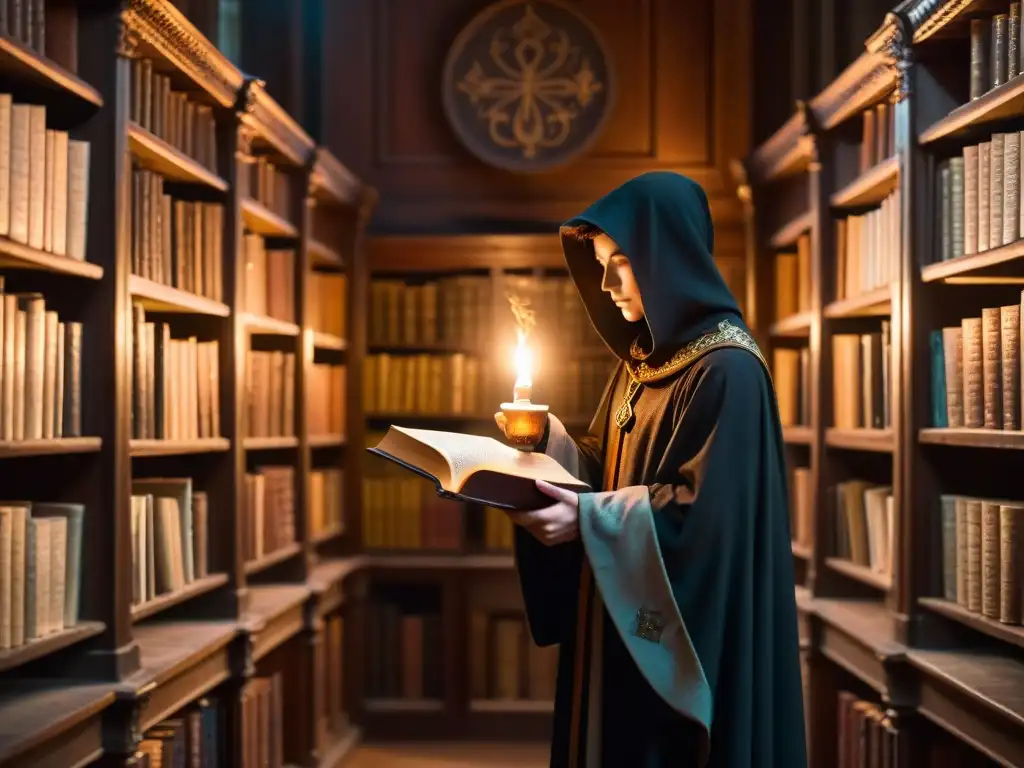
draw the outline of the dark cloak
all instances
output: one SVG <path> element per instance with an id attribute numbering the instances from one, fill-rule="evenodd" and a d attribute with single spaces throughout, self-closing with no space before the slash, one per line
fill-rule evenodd
<path id="1" fill-rule="evenodd" d="M 554 416 L 543 448 L 596 489 L 580 496 L 580 540 L 552 547 L 542 545 L 521 529 L 516 530 L 516 558 L 532 637 L 539 645 L 561 644 L 551 764 L 560 768 L 690 768 L 804 768 L 806 753 L 784 453 L 774 391 L 762 357 L 746 331 L 739 310 L 713 262 L 713 229 L 706 197 L 698 185 L 680 175 L 659 172 L 641 175 L 602 198 L 569 224 L 590 223 L 611 236 L 630 260 L 644 304 L 647 323 L 629 324 L 600 288 L 601 272 L 590 243 L 562 234 L 567 264 L 595 328 L 620 360 L 586 436 L 571 439 Z M 614 419 L 631 377 L 643 380 L 630 420 L 620 429 Z M 642 364 L 631 358 L 630 344 L 640 335 L 651 352 Z"/>

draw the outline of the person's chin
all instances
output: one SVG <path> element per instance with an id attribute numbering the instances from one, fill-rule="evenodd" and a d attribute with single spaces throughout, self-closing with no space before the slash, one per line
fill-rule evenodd
<path id="1" fill-rule="evenodd" d="M 625 320 L 632 323 L 640 321 L 643 317 L 643 313 L 638 311 L 630 305 L 628 304 L 620 307 L 620 310 Z"/>

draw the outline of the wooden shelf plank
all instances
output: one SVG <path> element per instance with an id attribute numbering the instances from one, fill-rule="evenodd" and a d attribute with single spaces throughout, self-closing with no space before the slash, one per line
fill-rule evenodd
<path id="1" fill-rule="evenodd" d="M 315 331 L 312 334 L 314 348 L 323 350 L 344 351 L 347 347 L 347 340 L 341 337 L 331 334 Z"/>
<path id="2" fill-rule="evenodd" d="M 331 267 L 337 269 L 344 267 L 344 260 L 341 254 L 325 243 L 311 238 L 307 243 L 307 248 L 313 267 Z"/>
<path id="3" fill-rule="evenodd" d="M 504 700 L 474 699 L 469 702 L 469 708 L 470 712 L 508 714 L 531 713 L 553 713 L 554 705 L 553 701 L 523 699 L 517 700 Z"/>
<path id="4" fill-rule="evenodd" d="M 514 568 L 514 557 L 510 554 L 439 554 L 369 554 L 367 563 L 368 567 L 380 570 L 506 570 Z"/>
<path id="5" fill-rule="evenodd" d="M 245 563 L 244 570 L 247 575 L 252 575 L 272 567 L 288 560 L 300 553 L 302 549 L 301 543 L 295 542 L 255 560 L 251 560 Z"/>
<path id="6" fill-rule="evenodd" d="M 881 693 L 887 695 L 889 678 L 885 666 L 887 662 L 905 659 L 906 647 L 896 640 L 892 615 L 882 602 L 815 598 L 813 611 L 823 622 L 820 643 L 824 655 Z"/>
<path id="7" fill-rule="evenodd" d="M 322 448 L 339 447 L 345 444 L 345 435 L 325 434 L 327 435 L 310 435 L 308 439 L 310 447 L 315 448 Z"/>
<path id="8" fill-rule="evenodd" d="M 774 337 L 789 337 L 802 338 L 808 336 L 813 322 L 814 312 L 807 311 L 792 315 L 772 323 L 769 329 L 770 335 Z"/>
<path id="9" fill-rule="evenodd" d="M 974 613 L 956 603 L 939 598 L 919 598 L 920 605 L 938 614 L 999 640 L 1024 648 L 1024 626 L 1005 624 L 997 620 L 988 618 L 979 613 Z"/>
<path id="10" fill-rule="evenodd" d="M 242 201 L 241 207 L 244 226 L 252 232 L 265 236 L 272 237 L 293 238 L 298 237 L 298 231 L 294 225 L 269 209 L 261 203 L 251 198 L 247 198 Z"/>
<path id="11" fill-rule="evenodd" d="M 813 555 L 813 548 L 799 544 L 795 541 L 791 541 L 791 546 L 792 554 L 800 559 L 809 561 Z"/>
<path id="12" fill-rule="evenodd" d="M 993 89 L 979 98 L 962 105 L 921 132 L 919 136 L 919 144 L 926 145 L 943 139 L 962 138 L 968 136 L 972 130 L 985 124 L 1020 115 L 1024 108 L 1024 77 L 1018 76 Z"/>
<path id="13" fill-rule="evenodd" d="M 231 309 L 224 303 L 166 285 L 132 274 L 129 278 L 129 290 L 135 302 L 141 305 L 148 311 L 208 315 L 220 317 L 228 317 Z"/>
<path id="14" fill-rule="evenodd" d="M 156 172 L 166 180 L 183 183 L 201 185 L 225 193 L 229 186 L 227 181 L 178 149 L 136 123 L 129 122 L 128 133 L 129 148 L 141 167 Z"/>
<path id="15" fill-rule="evenodd" d="M 90 262 L 50 253 L 14 241 L 6 237 L 0 237 L 0 267 L 14 269 L 38 270 L 95 280 L 100 280 L 105 272 L 101 266 Z"/>
<path id="16" fill-rule="evenodd" d="M 814 432 L 811 427 L 800 425 L 783 426 L 783 439 L 784 443 L 792 445 L 811 445 L 814 438 Z"/>
<path id="17" fill-rule="evenodd" d="M 130 456 L 135 457 L 152 457 L 224 452 L 230 449 L 230 441 L 226 438 L 219 437 L 215 438 L 204 438 L 188 440 L 134 439 L 130 440 Z"/>
<path id="18" fill-rule="evenodd" d="M 829 318 L 876 317 L 885 317 L 891 314 L 892 287 L 886 285 L 856 296 L 831 302 L 824 309 L 825 316 Z"/>
<path id="19" fill-rule="evenodd" d="M 105 625 L 101 622 L 80 622 L 75 626 L 26 643 L 18 647 L 0 651 L 0 672 L 10 670 L 64 649 L 102 633 L 105 629 Z"/>
<path id="20" fill-rule="evenodd" d="M 274 437 L 248 437 L 243 439 L 243 446 L 244 450 L 251 451 L 289 449 L 298 447 L 299 441 L 297 436 L 276 436 Z"/>
<path id="21" fill-rule="evenodd" d="M 103 106 L 103 100 L 98 90 L 51 60 L 9 37 L 3 34 L 0 38 L 0 70 L 13 80 L 43 87 L 63 97 L 69 96 L 81 102 L 98 108 Z"/>
<path id="22" fill-rule="evenodd" d="M 178 591 L 159 595 L 148 601 L 131 607 L 131 616 L 134 623 L 153 616 L 163 611 L 197 597 L 206 594 L 227 584 L 229 580 L 227 574 L 214 574 L 195 580 Z"/>
<path id="23" fill-rule="evenodd" d="M 888 429 L 849 429 L 827 428 L 825 435 L 826 445 L 835 448 L 871 452 L 892 453 L 894 445 L 894 439 L 892 431 Z"/>
<path id="24" fill-rule="evenodd" d="M 97 437 L 71 437 L 50 439 L 11 441 L 0 441 L 0 458 L 7 458 L 52 455 L 95 453 L 100 451 L 102 447 L 102 439 Z"/>
<path id="25" fill-rule="evenodd" d="M 296 324 L 266 316 L 249 313 L 240 313 L 240 317 L 243 324 L 251 333 L 261 335 L 298 336 L 301 328 Z"/>
<path id="26" fill-rule="evenodd" d="M 258 661 L 302 630 L 305 622 L 304 610 L 306 601 L 310 598 L 311 592 L 306 585 L 292 585 L 276 584 L 268 585 L 249 586 L 250 596 L 248 610 L 243 619 L 243 630 L 253 636 L 253 659 Z"/>
<path id="27" fill-rule="evenodd" d="M 0 763 L 7 765 L 17 759 L 22 766 L 51 765 L 89 765 L 102 749 L 102 712 L 115 701 L 114 687 L 108 684 L 64 684 L 54 681 L 19 680 L 16 685 L 5 685 L 0 695 Z M 74 730 L 76 739 L 61 738 Z"/>
<path id="28" fill-rule="evenodd" d="M 925 444 L 1014 450 L 1024 450 L 1024 432 L 1004 430 L 965 428 L 927 428 L 919 430 L 919 441 Z"/>
<path id="29" fill-rule="evenodd" d="M 876 572 L 865 566 L 859 565 L 847 559 L 838 557 L 826 557 L 825 562 L 826 566 L 834 571 L 868 586 L 887 592 L 892 588 L 892 582 L 890 576 Z"/>
<path id="30" fill-rule="evenodd" d="M 842 210 L 860 208 L 881 203 L 884 199 L 896 189 L 899 179 L 899 156 L 893 156 L 870 169 L 831 196 L 830 203 L 833 208 Z"/>
<path id="31" fill-rule="evenodd" d="M 977 650 L 912 650 L 906 655 L 910 664 L 919 671 L 918 712 L 1003 765 L 1024 765 L 1024 665 L 1015 657 Z"/>
<path id="32" fill-rule="evenodd" d="M 771 249 L 783 249 L 795 246 L 800 236 L 809 231 L 813 224 L 813 217 L 811 212 L 807 212 L 795 218 L 790 221 L 773 234 L 770 240 Z"/>
<path id="33" fill-rule="evenodd" d="M 950 283 L 965 282 L 998 284 L 1008 281 L 1020 281 L 1024 276 L 1024 238 L 1005 245 L 984 251 L 926 265 L 921 270 L 921 279 L 925 282 L 945 281 Z"/>
<path id="34" fill-rule="evenodd" d="M 444 711 L 444 701 L 436 699 L 364 699 L 363 704 L 365 711 L 384 714 L 419 713 L 439 713 Z"/>
<path id="35" fill-rule="evenodd" d="M 146 730 L 226 680 L 231 675 L 230 643 L 238 635 L 238 624 L 232 621 L 159 621 L 136 624 L 131 632 L 139 646 L 141 667 L 135 674 L 115 686 L 120 697 L 139 701 L 139 725 L 142 730 Z"/>

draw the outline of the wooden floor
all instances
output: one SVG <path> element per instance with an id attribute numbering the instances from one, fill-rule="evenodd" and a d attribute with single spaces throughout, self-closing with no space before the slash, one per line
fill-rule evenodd
<path id="1" fill-rule="evenodd" d="M 425 744 L 412 743 L 400 745 L 381 745 L 363 744 L 343 763 L 343 768 L 548 768 L 548 745 L 451 743 L 433 743 Z"/>

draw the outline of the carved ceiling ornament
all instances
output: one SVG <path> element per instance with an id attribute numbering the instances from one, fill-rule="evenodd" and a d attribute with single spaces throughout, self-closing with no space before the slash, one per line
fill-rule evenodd
<path id="1" fill-rule="evenodd" d="M 471 153 L 487 164 L 514 172 L 542 171 L 568 163 L 586 151 L 600 135 L 613 102 L 613 73 L 610 58 L 601 38 L 591 23 L 574 9 L 555 0 L 500 0 L 481 11 L 457 36 L 447 56 L 442 81 L 445 112 L 456 135 Z"/>

